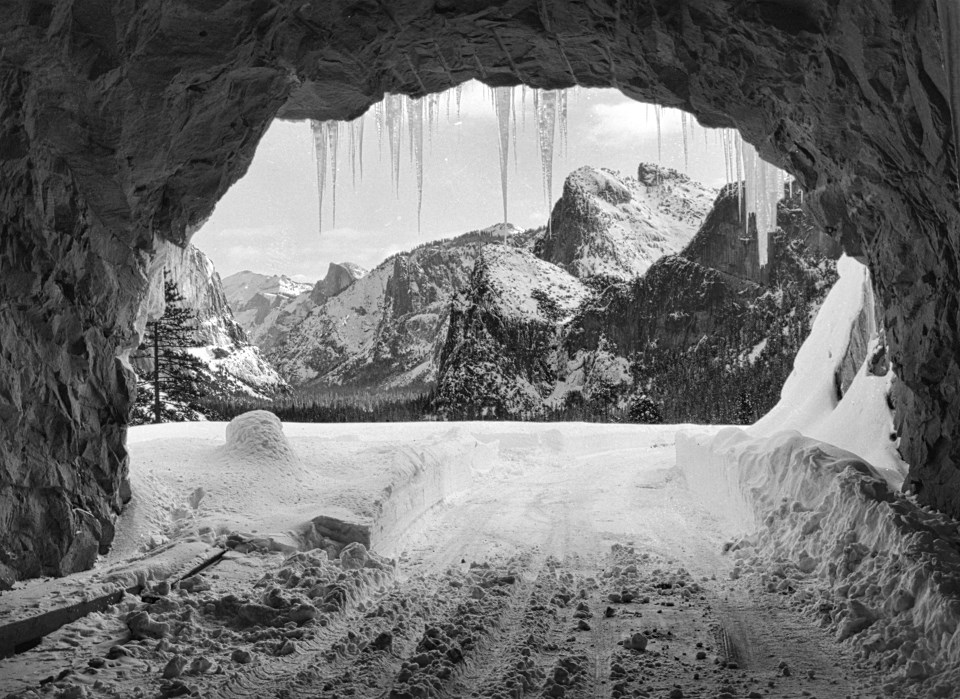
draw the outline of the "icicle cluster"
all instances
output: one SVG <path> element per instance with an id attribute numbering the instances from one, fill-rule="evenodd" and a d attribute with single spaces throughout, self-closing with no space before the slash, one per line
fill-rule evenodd
<path id="1" fill-rule="evenodd" d="M 758 241 L 758 256 L 761 267 L 768 262 L 769 233 L 777 229 L 777 204 L 783 197 L 786 173 L 760 158 L 753 146 L 743 141 L 738 131 L 731 130 L 722 130 L 721 135 L 725 164 L 726 183 L 737 182 L 738 204 L 743 217 L 744 233 L 749 237 L 749 221 L 752 214 L 755 219 Z"/>

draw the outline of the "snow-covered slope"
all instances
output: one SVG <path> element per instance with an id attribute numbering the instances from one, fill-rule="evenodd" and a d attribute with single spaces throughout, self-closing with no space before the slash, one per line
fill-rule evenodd
<path id="1" fill-rule="evenodd" d="M 179 292 L 184 298 L 183 305 L 196 313 L 197 327 L 194 347 L 189 349 L 208 366 L 210 384 L 219 393 L 241 393 L 260 397 L 269 396 L 287 387 L 286 383 L 263 356 L 258 348 L 250 344 L 243 329 L 235 320 L 220 278 L 211 260 L 201 251 L 192 245 L 182 248 L 171 245 L 163 253 L 163 273 L 155 275 L 152 295 L 162 298 L 163 281 L 166 276 L 176 282 Z M 134 367 L 141 373 L 147 372 L 149 361 L 134 360 Z M 162 313 L 159 307 L 155 312 Z"/>
<path id="2" fill-rule="evenodd" d="M 400 388 L 425 389 L 435 381 L 438 344 L 446 337 L 446 325 L 451 296 L 465 286 L 481 248 L 506 237 L 517 240 L 521 231 L 510 225 L 499 225 L 446 240 L 427 243 L 412 251 L 395 255 L 337 294 L 325 295 L 314 291 L 296 298 L 265 319 L 264 326 L 273 325 L 257 339 L 284 376 L 293 384 L 304 385 L 391 389 Z"/>
<path id="3" fill-rule="evenodd" d="M 239 313 L 258 293 L 268 299 L 279 297 L 289 300 L 311 289 L 314 285 L 303 282 L 298 282 L 285 275 L 266 275 L 246 270 L 228 276 L 222 279 L 222 286 L 228 302 L 231 308 L 239 320 Z"/>
<path id="4" fill-rule="evenodd" d="M 660 257 L 680 252 L 694 236 L 713 204 L 717 192 L 673 170 L 642 164 L 638 168 L 639 179 L 624 176 L 617 172 L 585 166 L 571 173 L 565 181 L 563 193 L 552 211 L 550 233 L 538 241 L 536 251 L 540 257 L 562 267 L 579 278 L 598 277 L 609 280 L 628 281 L 640 276 Z"/>
<path id="5" fill-rule="evenodd" d="M 478 259 L 467 290 L 452 306 L 448 336 L 442 350 L 436 401 L 441 412 L 453 414 L 508 416 L 537 410 L 556 380 L 550 359 L 557 350 L 564 330 L 591 292 L 580 280 L 559 267 L 540 259 L 527 250 L 501 245 L 485 247 Z"/>

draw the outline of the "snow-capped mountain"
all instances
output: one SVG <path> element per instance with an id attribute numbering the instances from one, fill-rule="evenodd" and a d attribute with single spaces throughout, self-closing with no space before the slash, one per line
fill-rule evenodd
<path id="1" fill-rule="evenodd" d="M 185 248 L 171 247 L 165 255 L 164 274 L 157 276 L 159 285 L 164 277 L 174 281 L 184 300 L 181 305 L 196 312 L 197 326 L 194 335 L 195 345 L 188 350 L 203 361 L 209 371 L 209 384 L 222 394 L 239 393 L 256 397 L 268 397 L 287 388 L 287 384 L 264 358 L 258 348 L 250 343 L 242 327 L 233 316 L 224 287 L 212 261 L 199 249 L 191 245 Z M 140 375 L 146 375 L 150 361 L 141 358 L 134 360 L 134 365 Z"/>
<path id="2" fill-rule="evenodd" d="M 674 170 L 641 164 L 636 179 L 611 170 L 581 167 L 566 178 L 562 195 L 553 208 L 549 233 L 538 240 L 536 250 L 539 257 L 560 266 L 581 279 L 593 277 L 614 281 L 629 281 L 642 275 L 659 257 L 680 252 L 692 239 L 712 206 L 717 192 Z"/>
<path id="3" fill-rule="evenodd" d="M 229 304 L 235 315 L 239 314 L 255 297 L 259 295 L 270 301 L 277 299 L 289 300 L 313 288 L 312 284 L 304 282 L 298 282 L 285 275 L 266 275 L 246 270 L 228 276 L 222 279 L 223 290 Z"/>
<path id="4" fill-rule="evenodd" d="M 623 234 L 622 220 L 596 205 L 599 191 L 607 204 L 618 197 L 634 211 L 616 180 L 582 168 L 569 177 L 565 192 L 567 207 L 555 206 L 551 237 L 539 237 L 533 249 L 542 259 L 527 260 L 516 254 L 483 254 L 467 290 L 454 306 L 437 379 L 437 407 L 443 414 L 471 416 L 492 412 L 501 417 L 553 409 L 586 409 L 589 415 L 621 410 L 640 399 L 653 401 L 666 420 L 727 422 L 754 419 L 775 402 L 814 312 L 835 277 L 836 245 L 802 214 L 797 199 L 781 203 L 778 218 L 781 231 L 771 237 L 769 265 L 759 268 L 755 227 L 745 236 L 735 187 L 729 186 L 718 195 L 709 212 L 685 206 L 673 188 L 671 210 L 689 212 L 691 223 L 699 215 L 701 224 L 681 253 L 661 256 L 641 276 L 627 277 L 623 256 L 605 257 L 598 242 Z M 704 190 L 686 180 L 682 186 L 699 203 Z M 570 293 L 577 279 L 570 272 L 582 273 L 581 293 Z M 652 178 L 651 169 L 640 166 L 641 181 Z M 520 280 L 550 278 L 548 286 Z M 614 233 L 603 230 L 604 221 Z"/>
<path id="5" fill-rule="evenodd" d="M 563 330 L 592 293 L 581 281 L 560 267 L 540 259 L 528 251 L 504 245 L 490 245 L 482 250 L 471 276 L 469 288 L 452 303 L 448 332 L 440 358 L 436 405 L 443 412 L 464 409 L 468 417 L 501 416 L 537 410 L 542 406 L 541 388 L 556 381 L 553 358 L 558 351 Z"/>
<path id="6" fill-rule="evenodd" d="M 427 243 L 409 252 L 396 254 L 341 290 L 332 284 L 331 273 L 308 294 L 303 294 L 266 314 L 254 337 L 287 380 L 294 385 L 392 389 L 399 388 L 421 390 L 432 386 L 436 377 L 436 357 L 445 338 L 451 297 L 467 284 L 479 251 L 486 245 L 506 240 L 529 244 L 528 237 L 510 224 L 501 224 L 446 240 Z"/>
<path id="7" fill-rule="evenodd" d="M 242 325 L 248 337 L 264 351 L 269 352 L 284 343 L 289 329 L 302 320 L 306 311 L 343 291 L 367 272 L 359 266 L 349 262 L 330 263 L 326 276 L 315 284 L 296 282 L 283 275 L 270 277 L 250 272 L 242 272 L 228 277 L 223 284 L 235 292 L 228 296 L 237 321 Z"/>

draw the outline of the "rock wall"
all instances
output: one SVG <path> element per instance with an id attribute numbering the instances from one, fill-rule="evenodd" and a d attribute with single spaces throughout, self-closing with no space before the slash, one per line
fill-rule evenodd
<path id="1" fill-rule="evenodd" d="M 85 566 L 111 540 L 111 522 L 122 501 L 126 458 L 124 434 L 132 378 L 117 357 L 136 342 L 134 327 L 157 237 L 182 244 L 249 164 L 257 142 L 273 117 L 352 118 L 391 91 L 418 95 L 444 89 L 476 76 L 494 86 L 524 83 L 537 87 L 614 86 L 632 97 L 692 111 L 704 125 L 737 127 L 763 156 L 800 178 L 810 210 L 827 230 L 870 264 L 884 309 L 891 360 L 901 379 L 897 395 L 898 431 L 920 500 L 960 514 L 960 277 L 960 216 L 946 81 L 934 0 L 657 0 L 629 4 L 613 0 L 483 0 L 379 3 L 360 0 L 249 2 L 238 0 L 65 0 L 55 3 L 5 0 L 0 11 L 0 520 L 0 557 L 5 577 L 65 572 Z"/>

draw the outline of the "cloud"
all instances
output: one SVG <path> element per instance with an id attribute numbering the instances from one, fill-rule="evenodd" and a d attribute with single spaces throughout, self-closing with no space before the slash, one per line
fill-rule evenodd
<path id="1" fill-rule="evenodd" d="M 601 103 L 593 105 L 590 110 L 591 124 L 587 133 L 587 138 L 595 143 L 611 144 L 616 143 L 635 143 L 641 139 L 655 139 L 658 133 L 655 106 L 632 101 L 614 103 Z M 680 110 L 662 109 L 660 131 L 663 136 L 680 134 L 682 121 Z"/>

